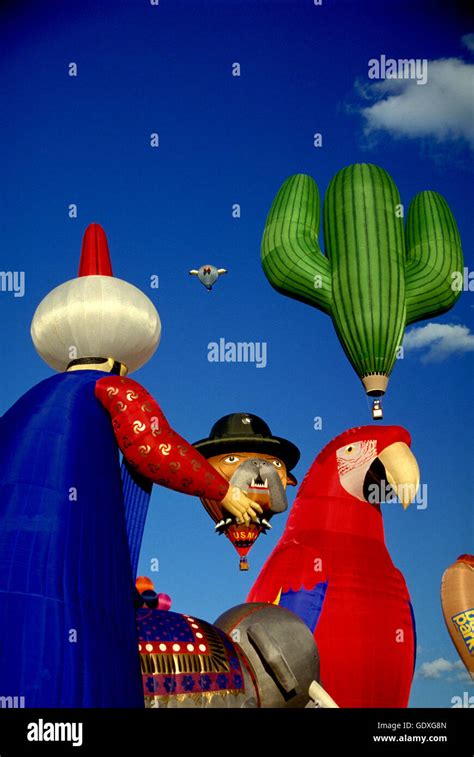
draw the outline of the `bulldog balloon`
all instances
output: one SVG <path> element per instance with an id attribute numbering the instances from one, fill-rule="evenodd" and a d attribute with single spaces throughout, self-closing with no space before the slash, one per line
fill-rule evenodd
<path id="1" fill-rule="evenodd" d="M 224 512 L 219 503 L 207 498 L 201 498 L 203 505 L 216 524 L 216 531 L 220 534 L 224 533 L 234 546 L 240 556 L 240 570 L 248 570 L 249 565 L 246 556 L 260 534 L 271 528 L 269 520 L 276 514 L 287 510 L 286 486 L 296 484 L 296 480 L 290 471 L 297 464 L 300 454 L 298 448 L 292 443 L 280 437 L 273 436 L 267 424 L 258 416 L 247 413 L 235 413 L 223 417 L 215 423 L 208 438 L 193 444 L 220 475 L 230 482 L 231 489 L 244 492 L 248 498 L 260 506 L 263 512 L 258 520 L 244 525 L 239 525 L 233 516 Z"/>

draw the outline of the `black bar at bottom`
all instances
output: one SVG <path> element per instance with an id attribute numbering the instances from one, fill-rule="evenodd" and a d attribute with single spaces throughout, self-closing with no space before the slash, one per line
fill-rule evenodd
<path id="1" fill-rule="evenodd" d="M 292 754 L 306 753 L 327 754 L 328 745 L 338 753 L 345 748 L 350 755 L 356 750 L 363 754 L 396 754 L 443 755 L 472 754 L 474 745 L 472 713 L 467 709 L 359 710 L 271 710 L 213 709 L 95 710 L 62 710 L 0 709 L 0 757 L 17 757 L 21 755 L 83 755 L 112 754 L 114 749 L 123 754 L 136 755 L 144 748 L 157 752 L 174 746 L 179 754 L 226 754 L 234 748 L 242 755 L 254 754 L 256 748 L 268 750 L 273 741 L 284 738 L 289 739 Z"/>

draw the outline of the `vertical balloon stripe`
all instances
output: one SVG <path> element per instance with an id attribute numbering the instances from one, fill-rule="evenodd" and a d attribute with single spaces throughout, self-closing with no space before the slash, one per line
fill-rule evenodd
<path id="1" fill-rule="evenodd" d="M 379 257 L 374 255 L 372 261 L 369 256 L 370 249 L 378 250 L 378 246 L 371 238 L 373 232 L 377 227 L 377 222 L 370 224 L 368 218 L 367 196 L 368 190 L 364 183 L 364 171 L 360 170 L 360 177 L 364 201 L 363 210 L 363 229 L 365 233 L 365 237 L 364 256 L 359 256 L 359 264 L 357 267 L 359 274 L 367 271 L 368 287 L 366 290 L 368 296 L 367 299 L 368 306 L 367 311 L 363 307 L 362 314 L 366 313 L 370 318 L 370 322 L 365 321 L 364 326 L 366 329 L 368 354 L 373 356 L 376 363 L 378 356 L 378 350 L 375 345 L 375 340 L 376 324 L 374 321 L 374 314 L 377 321 L 381 321 L 379 315 L 376 311 L 380 311 L 380 301 L 378 287 L 377 277 L 375 277 L 375 286 L 372 280 L 371 271 L 372 267 L 377 266 L 377 274 L 379 271 Z M 373 182 L 368 182 L 369 187 L 373 186 Z M 367 179 L 371 179 L 369 172 Z M 365 290 L 361 288 L 362 293 Z"/>
<path id="2" fill-rule="evenodd" d="M 366 358 L 368 351 L 366 340 L 367 331 L 364 327 L 364 304 L 361 297 L 362 289 L 360 279 L 360 258 L 357 262 L 360 251 L 360 245 L 358 237 L 358 229 L 354 191 L 354 175 L 356 170 L 356 166 L 350 166 L 346 177 L 350 180 L 343 183 L 349 186 L 349 192 L 345 191 L 342 198 L 342 206 L 349 211 L 345 214 L 347 247 L 343 250 L 338 250 L 338 256 L 340 263 L 347 271 L 349 286 L 348 291 L 354 315 L 354 323 L 357 330 L 356 337 L 359 342 L 362 359 L 358 362 L 356 352 L 357 344 L 353 345 L 353 358 L 365 374 L 366 370 Z M 344 292 L 340 292 L 341 297 L 344 297 Z M 353 257 L 351 261 L 350 255 L 352 251 Z"/>
<path id="3" fill-rule="evenodd" d="M 327 239 L 325 245 L 331 264 L 333 279 L 333 300 L 340 288 L 349 288 L 349 282 L 346 271 L 345 280 L 341 281 L 341 277 L 344 272 L 339 268 L 337 256 L 331 254 L 335 251 L 346 244 L 346 227 L 344 218 L 340 225 L 337 220 L 337 203 L 336 198 L 342 194 L 343 173 L 339 172 L 332 180 L 326 193 L 325 206 L 327 213 L 325 220 L 325 232 Z M 337 307 L 333 307 L 331 312 L 335 329 L 346 355 L 354 367 L 355 353 L 356 330 L 353 324 L 351 301 L 339 298 Z M 344 335 L 341 326 L 342 321 L 346 324 L 346 335 Z"/>
<path id="4" fill-rule="evenodd" d="M 379 313 L 376 350 L 378 355 L 381 355 L 385 345 L 388 355 L 392 354 L 392 347 L 390 329 L 390 321 L 388 309 L 391 298 L 387 296 L 386 298 L 382 298 L 379 304 Z M 375 248 L 378 252 L 377 259 L 377 266 L 378 280 L 381 275 L 380 250 L 384 248 L 391 251 L 394 238 L 391 233 L 391 226 L 383 222 L 383 218 L 378 218 L 374 224 L 376 232 Z M 377 184 L 380 184 L 380 189 L 382 200 L 382 207 L 388 207 L 391 200 L 387 198 L 385 182 L 383 180 L 383 175 L 380 169 L 376 168 L 375 172 L 377 175 L 378 182 L 372 182 L 373 198 L 375 206 L 378 189 Z M 396 275 L 396 266 L 393 265 L 392 254 L 387 255 L 387 269 L 389 280 L 398 283 Z M 397 303 L 398 297 L 394 296 L 393 306 Z"/>
<path id="5" fill-rule="evenodd" d="M 396 211 L 400 203 L 399 193 L 391 178 L 381 169 L 377 169 L 384 179 L 384 193 L 388 193 L 390 197 L 386 201 L 386 212 L 389 217 L 390 223 L 381 223 L 381 227 L 385 230 L 388 255 L 388 266 L 386 272 L 387 286 L 384 304 L 384 315 L 386 323 L 386 338 L 385 347 L 387 358 L 385 369 L 387 374 L 391 372 L 396 358 L 396 351 L 402 340 L 404 328 L 405 310 L 405 285 L 403 273 L 403 266 L 405 258 L 405 251 L 403 218 L 398 216 Z M 382 344 L 379 349 L 383 349 Z"/>
<path id="6" fill-rule="evenodd" d="M 378 244 L 379 256 L 382 249 L 387 249 L 387 265 L 385 271 L 387 285 L 381 304 L 381 331 L 383 335 L 378 346 L 379 354 L 385 353 L 387 358 L 383 371 L 388 374 L 392 371 L 396 356 L 396 351 L 402 340 L 404 329 L 405 308 L 404 301 L 404 279 L 400 272 L 405 255 L 403 220 L 396 215 L 396 209 L 400 204 L 400 199 L 397 189 L 388 174 L 379 167 L 374 167 L 380 180 L 381 189 L 385 211 L 376 224 L 377 230 L 385 236 Z"/>
<path id="7" fill-rule="evenodd" d="M 136 577 L 141 546 L 153 483 L 133 470 L 126 460 L 122 460 L 121 473 L 124 498 L 126 527 L 130 554 L 130 560 L 133 580 Z"/>
<path id="8" fill-rule="evenodd" d="M 358 165 L 353 167 L 353 179 L 351 183 L 351 192 L 353 203 L 353 221 L 357 243 L 353 262 L 352 271 L 356 273 L 357 291 L 360 307 L 359 334 L 364 346 L 364 360 L 363 367 L 364 373 L 370 371 L 370 356 L 374 357 L 373 348 L 373 312 L 372 306 L 376 293 L 371 291 L 368 254 L 370 248 L 370 244 L 367 232 L 367 203 L 361 167 Z"/>
<path id="9" fill-rule="evenodd" d="M 371 294 L 371 310 L 372 340 L 370 346 L 373 354 L 377 357 L 380 353 L 380 346 L 382 343 L 382 336 L 383 320 L 381 316 L 381 306 L 383 306 L 383 302 L 379 302 L 379 312 L 374 315 L 374 292 L 378 284 L 380 276 L 380 260 L 378 256 L 374 256 L 373 262 L 369 257 L 367 263 L 369 286 L 369 290 Z M 371 230 L 368 226 L 366 217 L 367 241 L 367 249 L 371 248 L 376 250 L 380 250 L 379 220 L 377 216 Z M 367 190 L 370 195 L 370 202 L 377 211 L 377 205 L 376 200 L 377 196 L 376 189 L 375 172 L 371 171 L 371 181 Z"/>

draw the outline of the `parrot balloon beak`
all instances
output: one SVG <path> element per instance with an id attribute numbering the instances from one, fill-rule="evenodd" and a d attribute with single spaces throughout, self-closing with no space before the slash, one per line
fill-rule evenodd
<path id="1" fill-rule="evenodd" d="M 420 481 L 420 474 L 417 460 L 408 445 L 404 442 L 395 442 L 384 449 L 377 457 L 384 467 L 386 480 L 396 494 L 398 498 L 401 502 L 405 510 L 414 499 L 418 490 Z"/>

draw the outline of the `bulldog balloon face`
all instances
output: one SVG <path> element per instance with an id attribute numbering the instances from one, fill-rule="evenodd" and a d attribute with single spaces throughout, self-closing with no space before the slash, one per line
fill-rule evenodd
<path id="1" fill-rule="evenodd" d="M 288 484 L 294 486 L 296 482 L 292 474 L 287 471 L 285 463 L 278 458 L 266 454 L 258 453 L 235 452 L 210 457 L 208 460 L 218 472 L 232 484 L 245 492 L 249 498 L 261 505 L 265 512 L 274 513 L 284 512 L 288 505 L 285 491 Z"/>
<path id="2" fill-rule="evenodd" d="M 285 463 L 278 458 L 262 453 L 235 452 L 209 457 L 208 462 L 237 489 L 242 491 L 252 500 L 260 505 L 263 511 L 258 523 L 253 523 L 244 528 L 236 525 L 233 519 L 223 512 L 219 504 L 205 499 L 200 500 L 216 522 L 216 532 L 225 533 L 241 556 L 240 570 L 248 570 L 248 564 L 246 555 L 260 533 L 271 528 L 269 521 L 274 514 L 284 512 L 288 506 L 286 491 L 287 485 L 296 485 L 296 480 L 287 470 Z"/>

